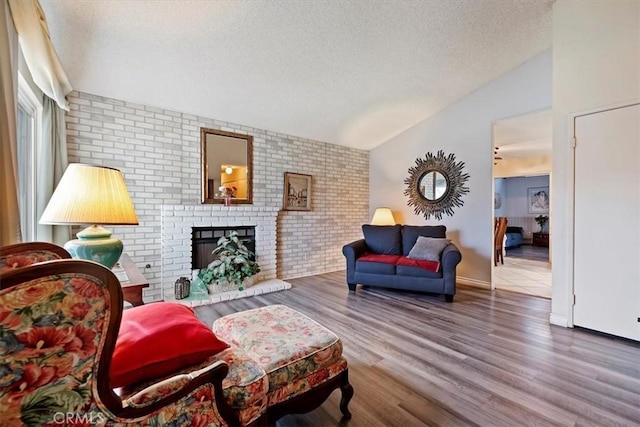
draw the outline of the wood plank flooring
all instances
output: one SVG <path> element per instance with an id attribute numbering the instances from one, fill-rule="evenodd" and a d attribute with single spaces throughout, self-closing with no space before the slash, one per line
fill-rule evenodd
<path id="1" fill-rule="evenodd" d="M 348 292 L 343 271 L 292 280 L 292 290 L 196 308 L 196 314 L 208 324 L 221 315 L 271 304 L 285 304 L 320 322 L 341 337 L 355 395 L 349 406 L 354 418 L 342 421 L 339 409 L 340 392 L 336 390 L 321 407 L 307 414 L 286 416 L 278 422 L 278 426 L 447 426 L 593 425 L 600 426 L 640 426 L 640 344 L 583 330 L 558 327 L 549 324 L 550 300 L 503 291 L 490 291 L 460 286 L 453 304 L 446 303 L 440 296 L 358 287 L 356 293 Z"/>

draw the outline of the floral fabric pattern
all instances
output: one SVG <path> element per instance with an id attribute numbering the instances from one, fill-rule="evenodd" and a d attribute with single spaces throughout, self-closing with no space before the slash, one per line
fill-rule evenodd
<path id="1" fill-rule="evenodd" d="M 106 409 L 103 403 L 97 400 L 97 383 L 96 378 L 99 356 L 104 344 L 110 317 L 110 301 L 106 286 L 92 276 L 76 273 L 64 273 L 37 279 L 0 291 L 0 426 L 106 425 L 147 426 L 195 426 L 226 425 L 217 410 L 213 385 L 206 384 L 173 404 L 162 408 L 149 415 L 134 420 L 119 418 Z M 182 380 L 159 387 L 144 396 L 137 396 L 136 404 L 146 407 L 145 397 L 153 401 L 176 391 Z"/>
<path id="2" fill-rule="evenodd" d="M 0 292 L 0 411 L 3 426 L 42 425 L 53 422 L 57 413 L 100 413 L 92 399 L 92 384 L 94 380 L 97 351 L 103 345 L 106 326 L 109 320 L 109 308 L 103 284 L 95 281 L 92 277 L 79 274 L 62 274 L 27 282 Z M 81 293 L 81 289 L 92 289 L 86 296 Z"/>
<path id="3" fill-rule="evenodd" d="M 187 396 L 179 400 L 175 404 L 164 407 L 152 416 L 136 421 L 121 419 L 110 420 L 105 424 L 110 426 L 143 427 L 158 427 L 162 426 L 181 427 L 227 426 L 219 413 L 215 401 L 215 392 L 213 386 L 209 384 L 205 384 L 195 390 Z"/>
<path id="4" fill-rule="evenodd" d="M 0 257 L 0 273 L 14 269 L 28 266 L 35 263 L 53 260 L 60 259 L 59 255 L 50 251 L 43 250 L 41 251 L 32 251 Z"/>
<path id="5" fill-rule="evenodd" d="M 191 378 L 185 374 L 172 377 L 164 381 L 154 384 L 130 397 L 125 400 L 125 405 L 133 407 L 142 407 L 147 406 L 167 396 L 172 394 L 180 389 L 190 382 Z"/>
<path id="6" fill-rule="evenodd" d="M 189 373 L 206 367 L 219 361 L 223 361 L 229 366 L 229 371 L 222 384 L 224 396 L 227 404 L 236 411 L 243 426 L 247 425 L 257 419 L 265 412 L 267 405 L 268 378 L 262 367 L 258 364 L 239 348 L 232 347 L 217 354 L 198 364 L 173 373 L 175 375 Z M 150 385 L 164 379 L 157 379 L 152 381 L 137 384 L 132 388 L 125 388 L 121 390 L 121 397 L 126 400 Z"/>
<path id="7" fill-rule="evenodd" d="M 321 369 L 303 378 L 284 385 L 270 393 L 268 404 L 270 406 L 280 403 L 297 396 L 335 377 L 347 369 L 347 362 L 344 358 L 340 358 L 338 361 L 327 367 Z"/>
<path id="8" fill-rule="evenodd" d="M 274 305 L 236 313 L 217 319 L 213 325 L 214 333 L 222 339 L 239 347 L 262 366 L 269 378 L 269 393 L 273 391 L 306 377 L 338 361 L 342 353 L 342 343 L 335 334 L 311 319 L 284 305 Z"/>

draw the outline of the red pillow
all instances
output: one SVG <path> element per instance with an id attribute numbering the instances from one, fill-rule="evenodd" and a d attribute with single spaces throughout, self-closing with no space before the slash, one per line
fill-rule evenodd
<path id="1" fill-rule="evenodd" d="M 111 364 L 110 373 L 111 387 L 116 388 L 167 375 L 180 369 L 200 362 L 211 356 L 216 354 L 230 346 L 218 339 L 211 330 L 197 318 L 191 308 L 177 303 L 160 302 L 124 310 Z"/>

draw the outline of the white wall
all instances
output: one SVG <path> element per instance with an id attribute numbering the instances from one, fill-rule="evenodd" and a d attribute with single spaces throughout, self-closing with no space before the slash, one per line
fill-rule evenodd
<path id="1" fill-rule="evenodd" d="M 436 152 L 441 149 L 448 153 L 454 153 L 457 160 L 465 162 L 464 172 L 471 174 L 468 184 L 470 192 L 463 197 L 464 206 L 456 209 L 453 217 L 445 216 L 440 223 L 447 227 L 448 234 L 462 250 L 462 261 L 457 271 L 458 276 L 488 286 L 491 280 L 491 261 L 493 242 L 493 194 L 492 175 L 493 159 L 492 122 L 498 120 L 533 111 L 549 108 L 551 104 L 551 51 L 546 51 L 534 57 L 525 63 L 463 98 L 445 109 L 388 141 L 370 152 L 370 214 L 377 206 L 389 206 L 394 212 L 397 221 L 408 224 L 437 224 L 433 218 L 427 221 L 422 216 L 416 216 L 408 205 L 403 181 L 408 175 L 408 168 L 414 165 L 416 158 L 425 156 L 427 152 Z"/>
<path id="2" fill-rule="evenodd" d="M 573 284 L 573 203 L 573 156 L 569 118 L 571 114 L 634 101 L 640 100 L 640 3 L 636 0 L 626 1 L 590 0 L 586 1 L 559 1 L 553 4 L 553 112 L 554 119 L 552 191 L 553 195 L 551 206 L 553 222 L 551 230 L 554 247 L 552 255 L 553 271 L 552 281 L 553 285 L 551 323 L 572 326 L 570 298 Z"/>

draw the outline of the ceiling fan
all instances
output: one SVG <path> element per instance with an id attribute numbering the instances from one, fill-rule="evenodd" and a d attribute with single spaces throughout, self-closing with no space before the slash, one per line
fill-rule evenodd
<path id="1" fill-rule="evenodd" d="M 496 146 L 495 148 L 494 146 L 494 165 L 497 165 L 497 161 L 503 159 L 502 157 L 498 156 L 498 152 L 500 148 Z"/>

